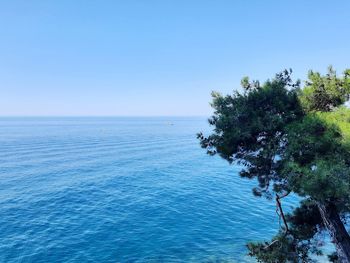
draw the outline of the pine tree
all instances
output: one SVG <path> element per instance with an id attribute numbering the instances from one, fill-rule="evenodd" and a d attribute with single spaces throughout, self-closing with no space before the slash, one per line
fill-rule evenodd
<path id="1" fill-rule="evenodd" d="M 214 113 L 209 122 L 213 127 L 213 133 L 206 137 L 201 133 L 197 134 L 202 146 L 211 155 L 217 154 L 231 163 L 241 164 L 243 168 L 239 176 L 251 179 L 257 179 L 257 186 L 252 190 L 255 196 L 275 199 L 279 213 L 284 225 L 270 242 L 256 242 L 247 244 L 249 254 L 261 262 L 312 262 L 312 255 L 322 255 L 321 233 L 327 230 L 336 248 L 336 253 L 329 256 L 330 260 L 350 263 L 350 237 L 344 225 L 350 210 L 350 109 L 343 105 L 349 100 L 350 88 L 350 70 L 346 70 L 340 78 L 330 66 L 326 75 L 310 71 L 305 85 L 301 88 L 300 81 L 292 82 L 290 69 L 284 71 L 262 85 L 257 81 L 250 82 L 247 77 L 242 80 L 243 91 L 224 96 L 216 92 L 212 93 Z M 301 198 L 300 206 L 287 215 L 283 211 L 282 199 L 292 192 Z"/>

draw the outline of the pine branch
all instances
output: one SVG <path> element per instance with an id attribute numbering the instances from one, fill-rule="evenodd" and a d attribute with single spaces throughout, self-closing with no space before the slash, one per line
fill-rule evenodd
<path id="1" fill-rule="evenodd" d="M 288 233 L 289 231 L 288 225 L 283 211 L 281 203 L 281 199 L 289 195 L 291 191 L 289 191 L 284 194 L 280 196 L 277 193 L 276 196 L 276 202 L 277 210 L 276 208 L 277 212 L 279 209 L 279 213 L 276 213 L 281 217 L 282 217 L 283 222 L 285 226 L 285 233 Z"/>

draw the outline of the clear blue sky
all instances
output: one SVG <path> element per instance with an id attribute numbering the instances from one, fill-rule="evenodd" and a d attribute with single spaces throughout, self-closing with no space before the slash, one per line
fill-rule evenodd
<path id="1" fill-rule="evenodd" d="M 295 77 L 304 79 L 308 68 L 324 71 L 330 63 L 340 72 L 350 65 L 350 1 L 318 1 L 314 0 L 286 1 L 180 0 L 158 0 L 93 1 L 88 0 L 24 1 L 11 0 L 0 2 L 0 115 L 6 116 L 13 115 L 139 115 L 208 115 L 212 112 L 209 103 L 212 89 L 226 94 L 239 87 L 240 79 L 247 75 L 254 79 L 265 80 L 284 68 L 293 68 Z"/>

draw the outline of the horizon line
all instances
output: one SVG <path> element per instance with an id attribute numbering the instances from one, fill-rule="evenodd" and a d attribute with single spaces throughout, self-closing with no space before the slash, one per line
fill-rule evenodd
<path id="1" fill-rule="evenodd" d="M 143 118 L 162 117 L 210 117 L 210 115 L 0 115 L 0 118 L 56 118 L 66 118 L 73 117 L 71 118 L 82 117 L 111 117 L 130 118 Z"/>

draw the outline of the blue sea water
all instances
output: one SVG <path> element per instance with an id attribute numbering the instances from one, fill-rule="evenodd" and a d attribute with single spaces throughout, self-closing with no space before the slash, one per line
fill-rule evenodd
<path id="1" fill-rule="evenodd" d="M 279 223 L 274 202 L 253 197 L 251 189 L 256 182 L 239 178 L 238 173 L 240 167 L 229 164 L 218 157 L 208 156 L 200 147 L 195 134 L 200 131 L 210 132 L 205 118 L 181 118 L 177 117 L 147 118 L 87 118 L 43 118 L 0 118 L 0 262 L 215 262 L 253 262 L 246 254 L 245 243 L 249 241 L 269 239 L 278 231 Z"/>

